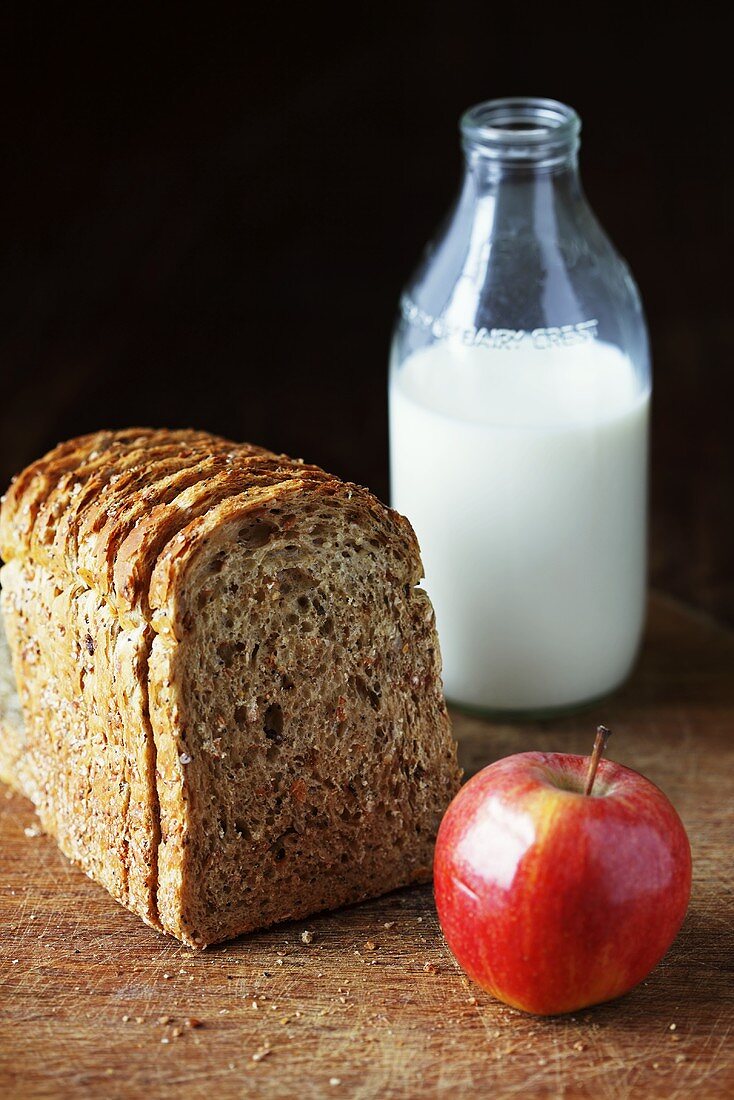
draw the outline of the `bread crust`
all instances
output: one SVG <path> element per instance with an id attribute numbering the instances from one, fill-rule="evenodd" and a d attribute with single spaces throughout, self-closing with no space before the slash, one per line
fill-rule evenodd
<path id="1" fill-rule="evenodd" d="M 152 436 L 145 446 L 122 450 L 113 456 L 107 454 L 64 476 L 40 507 L 31 535 L 30 553 L 39 564 L 43 564 L 58 575 L 62 570 L 75 571 L 78 533 L 87 513 L 114 508 L 115 499 L 127 499 L 132 491 L 151 485 L 162 473 L 175 471 L 200 462 L 212 449 L 223 450 L 232 446 L 224 441 L 211 441 L 206 445 L 192 433 L 180 433 L 180 437 L 157 442 Z"/>
<path id="2" fill-rule="evenodd" d="M 0 512 L 0 556 L 6 562 L 28 553 L 32 530 L 39 510 L 48 496 L 63 475 L 75 469 L 94 454 L 102 454 L 128 445 L 137 440 L 142 442 L 153 433 L 151 429 L 130 429 L 123 432 L 102 431 L 89 434 L 59 445 L 42 458 L 33 463 L 14 478 L 2 501 Z"/>
<path id="3" fill-rule="evenodd" d="M 197 452 L 174 460 L 152 463 L 147 470 L 127 477 L 123 474 L 114 487 L 102 493 L 86 511 L 77 527 L 73 561 L 68 563 L 88 583 L 97 587 L 106 595 L 111 592 L 113 567 L 120 546 L 134 526 L 146 517 L 153 508 L 176 497 L 182 490 L 198 482 L 207 480 L 214 469 L 222 468 L 231 449 L 213 446 L 211 453 L 203 456 Z"/>

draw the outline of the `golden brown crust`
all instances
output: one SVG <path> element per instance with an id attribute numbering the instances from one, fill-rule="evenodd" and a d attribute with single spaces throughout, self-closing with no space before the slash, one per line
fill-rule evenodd
<path id="1" fill-rule="evenodd" d="M 22 522 L 19 517 L 23 509 L 23 504 L 26 494 L 30 494 L 34 481 L 43 481 L 44 473 L 51 464 L 61 460 L 94 441 L 109 435 L 111 433 L 96 432 L 61 443 L 41 458 L 30 464 L 13 478 L 8 489 L 2 498 L 2 516 L 0 516 L 0 552 L 7 560 L 11 559 L 7 549 L 22 532 Z"/>
<path id="2" fill-rule="evenodd" d="M 111 591 L 114 562 L 121 544 L 135 525 L 144 520 L 157 505 L 170 501 L 185 488 L 208 479 L 215 472 L 226 467 L 229 455 L 242 449 L 246 454 L 259 453 L 259 449 L 247 447 L 241 448 L 224 441 L 211 440 L 206 447 L 188 445 L 178 449 L 178 455 L 152 460 L 121 474 L 102 490 L 81 516 L 74 533 L 74 540 L 68 544 L 67 562 L 69 567 L 106 595 Z"/>
<path id="3" fill-rule="evenodd" d="M 64 463 L 48 463 L 44 473 L 46 488 L 45 497 L 40 501 L 32 529 L 29 533 L 27 553 L 40 563 L 42 562 L 46 543 L 52 540 L 60 521 L 74 509 L 78 496 L 83 494 L 88 482 L 101 475 L 105 479 L 109 479 L 126 462 L 130 455 L 139 456 L 148 452 L 157 442 L 155 434 L 135 440 L 129 445 L 123 441 L 114 440 L 109 447 L 86 454 L 81 450 L 66 457 Z M 69 462 L 73 463 L 70 469 L 66 467 Z"/>
<path id="4" fill-rule="evenodd" d="M 231 444 L 207 438 L 203 433 L 185 432 L 176 433 L 160 432 L 147 438 L 144 445 L 113 448 L 64 475 L 40 507 L 31 535 L 29 552 L 35 561 L 45 565 L 58 575 L 60 571 L 74 572 L 76 565 L 76 544 L 79 527 L 87 511 L 108 506 L 122 491 L 128 495 L 138 486 L 149 484 L 161 463 L 168 463 L 170 468 L 177 468 L 186 462 L 200 461 L 210 447 L 223 448 Z"/>
<path id="5" fill-rule="evenodd" d="M 77 527 L 74 551 L 76 572 L 88 583 L 95 584 L 105 596 L 111 591 L 114 562 L 121 544 L 135 525 L 147 516 L 154 507 L 175 497 L 185 488 L 211 476 L 212 471 L 221 467 L 230 447 L 221 452 L 213 443 L 212 453 L 203 457 L 197 452 L 188 451 L 174 460 L 153 463 L 148 469 L 128 476 L 122 475 L 119 482 L 102 494 L 86 511 Z"/>
<path id="6" fill-rule="evenodd" d="M 50 493 L 64 474 L 74 470 L 92 455 L 105 453 L 111 448 L 120 448 L 137 439 L 142 440 L 152 433 L 152 429 L 131 429 L 123 432 L 102 431 L 83 436 L 60 445 L 45 456 L 25 469 L 13 481 L 3 499 L 0 511 L 0 555 L 6 562 L 28 553 L 31 534 L 39 510 Z"/>

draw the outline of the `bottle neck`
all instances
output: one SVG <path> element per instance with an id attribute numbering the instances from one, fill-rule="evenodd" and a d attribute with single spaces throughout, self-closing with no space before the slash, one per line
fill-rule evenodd
<path id="1" fill-rule="evenodd" d="M 580 120 L 572 108 L 553 100 L 526 97 L 488 101 L 471 108 L 461 119 L 460 125 L 467 168 L 479 183 L 489 185 L 503 179 L 543 179 L 549 177 L 577 178 L 577 156 L 579 144 Z"/>
<path id="2" fill-rule="evenodd" d="M 465 145 L 464 150 L 465 172 L 473 181 L 476 189 L 479 193 L 493 189 L 501 182 L 528 184 L 541 187 L 548 186 L 569 191 L 580 190 L 577 150 L 553 156 L 540 161 L 517 161 L 486 157 L 481 150 Z"/>

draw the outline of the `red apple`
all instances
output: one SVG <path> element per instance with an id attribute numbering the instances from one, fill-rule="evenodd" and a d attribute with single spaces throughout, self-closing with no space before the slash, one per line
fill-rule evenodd
<path id="1" fill-rule="evenodd" d="M 438 833 L 434 872 L 436 905 L 444 935 L 459 964 L 477 984 L 509 1005 L 540 1015 L 568 1012 L 620 996 L 641 981 L 668 950 L 681 925 L 690 899 L 691 859 L 688 837 L 677 813 L 665 795 L 642 775 L 608 760 L 600 760 L 595 776 L 588 757 L 554 753 L 528 752 L 507 757 L 482 770 L 465 785 L 448 808 Z M 593 781 L 592 794 L 584 794 L 587 777 Z"/>

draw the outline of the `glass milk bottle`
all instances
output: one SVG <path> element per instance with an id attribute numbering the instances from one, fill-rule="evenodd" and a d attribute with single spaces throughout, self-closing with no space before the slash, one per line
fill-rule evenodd
<path id="1" fill-rule="evenodd" d="M 466 170 L 457 203 L 402 296 L 392 351 L 389 389 L 392 505 L 411 519 L 421 544 L 426 586 L 436 610 L 447 698 L 461 705 L 502 714 L 545 714 L 583 704 L 606 694 L 626 679 L 641 637 L 645 605 L 648 413 L 651 387 L 647 334 L 638 291 L 627 268 L 598 223 L 582 192 L 577 169 L 580 122 L 573 109 L 550 99 L 516 98 L 491 101 L 470 109 L 460 121 Z"/>

